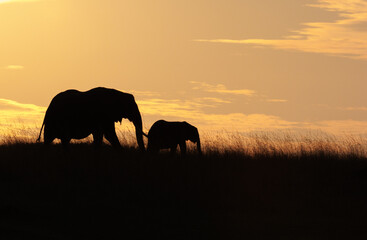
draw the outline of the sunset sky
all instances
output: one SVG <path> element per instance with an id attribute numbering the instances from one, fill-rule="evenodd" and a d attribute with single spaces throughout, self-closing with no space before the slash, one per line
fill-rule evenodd
<path id="1" fill-rule="evenodd" d="M 146 132 L 157 119 L 187 121 L 203 129 L 223 129 L 242 132 L 257 130 L 292 129 L 318 129 L 335 133 L 348 133 L 367 134 L 367 0 L 187 0 L 183 1 L 165 0 L 0 0 L 0 128 L 4 129 L 17 124 L 41 127 L 44 112 L 53 97 L 58 93 L 67 89 L 87 90 L 99 86 L 109 87 L 134 94 L 142 115 Z"/>

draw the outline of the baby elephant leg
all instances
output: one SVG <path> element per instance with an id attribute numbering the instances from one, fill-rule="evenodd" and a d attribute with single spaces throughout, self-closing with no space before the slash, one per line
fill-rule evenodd
<path id="1" fill-rule="evenodd" d="M 93 133 L 94 147 L 96 148 L 100 147 L 101 143 L 102 145 L 103 140 L 103 136 L 102 132 L 97 131 Z"/>
<path id="2" fill-rule="evenodd" d="M 181 153 L 181 155 L 185 156 L 186 154 L 186 142 L 184 141 L 179 144 Z"/>
<path id="3" fill-rule="evenodd" d="M 177 149 L 177 145 L 175 145 L 171 147 L 170 150 L 170 154 L 173 155 L 175 154 Z"/>
<path id="4" fill-rule="evenodd" d="M 156 143 L 154 144 L 153 145 L 152 140 L 149 140 L 148 143 L 147 150 L 149 153 L 156 154 L 159 152 L 159 148 Z"/>

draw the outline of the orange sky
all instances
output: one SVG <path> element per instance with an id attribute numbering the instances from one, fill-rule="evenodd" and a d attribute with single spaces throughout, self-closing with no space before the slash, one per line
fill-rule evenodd
<path id="1" fill-rule="evenodd" d="M 367 97 L 365 93 L 367 85 L 367 1 L 361 0 L 189 0 L 183 1 L 161 0 L 4 0 L 0 0 L 0 134 L 18 123 L 40 127 L 45 109 L 57 93 L 71 88 L 85 90 L 98 86 L 111 87 L 134 94 L 140 108 L 146 131 L 157 119 L 187 121 L 204 129 L 222 129 L 243 131 L 306 128 L 319 129 L 340 133 L 367 133 Z"/>

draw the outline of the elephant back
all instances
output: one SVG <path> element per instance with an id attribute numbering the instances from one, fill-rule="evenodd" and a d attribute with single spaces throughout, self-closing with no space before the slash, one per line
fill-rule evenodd
<path id="1" fill-rule="evenodd" d="M 157 144 L 162 146 L 168 147 L 173 144 L 177 144 L 182 138 L 183 140 L 182 133 L 180 125 L 183 123 L 177 122 L 168 122 L 164 120 L 157 120 L 152 126 L 148 134 L 148 138 L 150 143 L 155 144 Z"/>

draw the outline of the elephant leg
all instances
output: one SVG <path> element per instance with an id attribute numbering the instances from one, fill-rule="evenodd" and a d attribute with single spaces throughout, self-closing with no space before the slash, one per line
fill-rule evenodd
<path id="1" fill-rule="evenodd" d="M 147 151 L 150 153 L 155 154 L 157 154 L 159 152 L 159 148 L 152 144 L 150 144 L 148 143 Z"/>
<path id="2" fill-rule="evenodd" d="M 177 149 L 177 145 L 175 145 L 171 147 L 170 150 L 170 154 L 173 155 L 175 154 Z"/>
<path id="3" fill-rule="evenodd" d="M 153 144 L 152 146 L 151 142 L 148 142 L 147 149 L 147 151 L 153 153 L 154 149 Z"/>
<path id="4" fill-rule="evenodd" d="M 159 150 L 159 148 L 154 148 L 150 151 L 154 154 L 158 154 Z"/>
<path id="5" fill-rule="evenodd" d="M 48 144 L 52 143 L 55 138 L 52 133 L 52 130 L 47 126 L 49 125 L 45 125 L 44 134 L 44 144 L 46 145 L 50 145 Z"/>
<path id="6" fill-rule="evenodd" d="M 44 135 L 44 144 L 47 145 L 51 144 L 53 141 L 54 139 L 55 138 L 50 136 Z"/>
<path id="7" fill-rule="evenodd" d="M 182 157 L 183 156 L 187 155 L 186 154 L 186 142 L 184 141 L 179 144 Z"/>
<path id="8" fill-rule="evenodd" d="M 115 129 L 114 123 L 113 123 L 107 127 L 104 132 L 104 135 L 106 139 L 110 142 L 112 146 L 117 147 L 121 147 L 120 143 L 116 134 Z"/>
<path id="9" fill-rule="evenodd" d="M 93 143 L 95 147 L 96 148 L 100 147 L 102 143 L 103 138 L 103 134 L 100 132 L 94 132 L 93 134 L 92 132 L 93 138 Z"/>
<path id="10" fill-rule="evenodd" d="M 70 140 L 72 139 L 68 138 L 62 138 L 61 141 L 62 145 L 64 149 L 68 149 Z"/>

